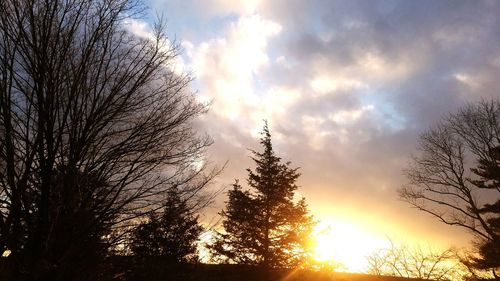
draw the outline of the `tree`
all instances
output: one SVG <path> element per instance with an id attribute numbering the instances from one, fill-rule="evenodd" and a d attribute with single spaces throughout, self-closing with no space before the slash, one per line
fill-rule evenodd
<path id="1" fill-rule="evenodd" d="M 456 113 L 450 115 L 437 125 L 420 136 L 419 155 L 414 157 L 406 173 L 409 180 L 409 185 L 402 188 L 399 192 L 402 199 L 418 209 L 432 215 L 444 223 L 465 228 L 475 235 L 478 243 L 477 257 L 472 257 L 469 262 L 472 268 L 487 270 L 492 273 L 493 278 L 499 279 L 498 274 L 500 267 L 499 229 L 500 213 L 500 167 L 499 155 L 500 137 L 500 101 L 484 101 L 477 104 L 470 104 L 461 109 Z"/>
<path id="2" fill-rule="evenodd" d="M 143 7 L 133 0 L 56 0 L 50 1 L 6 0 L 0 2 L 0 250 L 10 252 L 9 259 L 13 280 L 60 280 L 91 279 L 84 265 L 104 257 L 106 248 L 119 242 L 106 233 L 127 224 L 158 206 L 162 197 L 170 187 L 177 187 L 181 192 L 193 195 L 200 191 L 217 172 L 198 168 L 196 164 L 211 141 L 208 137 L 199 137 L 192 127 L 192 120 L 207 110 L 206 106 L 197 102 L 195 96 L 188 88 L 191 76 L 173 72 L 173 65 L 179 53 L 178 46 L 166 38 L 164 25 L 159 21 L 149 36 L 137 36 L 126 24 L 140 15 Z"/>
<path id="3" fill-rule="evenodd" d="M 197 242 L 201 233 L 203 232 L 203 228 L 198 222 L 198 216 L 195 216 L 191 208 L 186 201 L 181 198 L 177 190 L 171 190 L 169 193 L 164 205 L 162 215 L 158 218 L 153 211 L 149 216 L 149 220 L 139 225 L 133 234 L 131 245 L 131 250 L 136 256 L 145 257 L 150 256 L 163 257 L 176 262 L 198 262 L 197 247 Z"/>
<path id="4" fill-rule="evenodd" d="M 407 245 L 397 245 L 390 241 L 390 247 L 376 251 L 367 257 L 368 265 L 369 263 L 368 272 L 371 274 L 377 275 L 394 276 L 408 278 L 416 278 L 420 280 L 434 280 L 438 281 L 463 279 L 461 275 L 465 273 L 463 268 L 460 264 L 454 251 L 450 249 L 442 251 L 422 248 L 421 246 L 410 247 Z"/>
<path id="5" fill-rule="evenodd" d="M 256 167 L 255 171 L 248 169 L 248 184 L 253 190 L 243 190 L 237 179 L 228 193 L 229 198 L 226 205 L 226 209 L 222 212 L 225 233 L 220 233 L 215 243 L 211 245 L 212 251 L 219 257 L 228 262 L 262 266 L 266 268 L 277 267 L 294 267 L 302 263 L 307 256 L 306 245 L 313 226 L 312 216 L 309 215 L 304 197 L 295 203 L 294 196 L 297 188 L 296 181 L 300 175 L 297 168 L 290 168 L 290 161 L 285 164 L 281 163 L 281 158 L 275 155 L 271 142 L 271 136 L 266 122 L 264 126 L 260 142 L 264 148 L 263 152 L 252 151 Z"/>
<path id="6" fill-rule="evenodd" d="M 492 269 L 493 276 L 498 280 L 500 278 L 495 269 L 500 269 L 500 198 L 491 204 L 486 203 L 483 207 L 479 209 L 479 213 L 486 216 L 486 222 L 491 230 L 493 238 L 480 241 L 478 244 L 478 255 L 471 257 L 468 262 L 468 266 L 474 269 L 485 270 Z M 480 159 L 477 167 L 470 170 L 480 178 L 472 181 L 472 184 L 481 189 L 486 190 L 495 190 L 500 192 L 500 145 L 491 149 L 492 158 L 488 160 Z"/>

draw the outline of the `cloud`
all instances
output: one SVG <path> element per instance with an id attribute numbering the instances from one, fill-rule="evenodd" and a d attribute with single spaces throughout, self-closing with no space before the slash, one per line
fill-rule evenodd
<path id="1" fill-rule="evenodd" d="M 338 91 L 350 91 L 352 90 L 366 87 L 366 85 L 361 81 L 355 79 L 347 78 L 339 78 L 333 77 L 329 75 L 322 75 L 312 79 L 310 82 L 310 85 L 314 92 L 320 95 Z"/>
<path id="2" fill-rule="evenodd" d="M 259 74 L 269 65 L 270 59 L 267 53 L 268 40 L 281 32 L 281 25 L 264 19 L 257 15 L 246 17 L 242 17 L 229 25 L 219 37 L 211 39 L 198 45 L 190 44 L 185 44 L 191 67 L 197 77 L 200 88 L 201 95 L 208 99 L 213 100 L 213 113 L 229 119 L 234 120 L 242 113 L 254 114 L 270 102 L 279 102 L 283 104 L 290 100 L 290 96 L 281 95 L 278 88 L 268 89 L 269 92 L 262 96 L 259 87 Z"/>
<path id="3" fill-rule="evenodd" d="M 405 182 L 401 171 L 414 148 L 419 133 L 465 103 L 498 96 L 500 68 L 500 3 L 496 1 L 341 1 L 319 0 L 310 1 L 288 0 L 258 1 L 187 0 L 179 1 L 168 0 L 175 5 L 170 17 L 192 21 L 183 24 L 185 63 L 198 76 L 195 84 L 204 100 L 213 100 L 212 109 L 203 121 L 204 127 L 216 140 L 211 154 L 218 162 L 231 161 L 220 181 L 228 184 L 235 178 L 245 179 L 245 169 L 252 165 L 247 148 L 258 149 L 257 137 L 264 118 L 269 120 L 277 154 L 301 168 L 300 191 L 308 198 L 311 208 L 327 209 L 331 212 L 360 212 L 359 219 L 384 221 L 388 224 L 401 225 L 419 235 L 425 234 L 449 243 L 443 235 L 429 233 L 434 225 L 425 217 L 397 201 L 396 189 Z M 464 238 L 457 233 L 457 241 Z M 405 222 L 410 218 L 414 225 Z"/>
<path id="4" fill-rule="evenodd" d="M 183 75 L 187 70 L 183 57 L 179 55 L 180 49 L 178 45 L 167 38 L 162 38 L 159 42 L 159 50 L 169 57 L 172 58 L 166 62 L 165 67 L 177 75 Z M 123 25 L 124 29 L 132 34 L 138 38 L 147 40 L 151 42 L 156 42 L 157 38 L 155 34 L 156 31 L 151 28 L 150 24 L 143 20 L 130 18 L 123 21 Z"/>
<path id="5" fill-rule="evenodd" d="M 263 0 L 199 0 L 195 2 L 198 6 L 202 7 L 205 12 L 214 16 L 227 14 L 250 15 L 256 12 L 257 9 Z"/>

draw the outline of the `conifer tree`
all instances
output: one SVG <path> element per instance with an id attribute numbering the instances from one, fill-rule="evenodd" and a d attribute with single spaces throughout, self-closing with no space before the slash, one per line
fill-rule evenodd
<path id="1" fill-rule="evenodd" d="M 216 256 L 228 262 L 245 264 L 258 265 L 268 268 L 277 267 L 294 267 L 300 265 L 307 256 L 306 245 L 313 226 L 312 216 L 308 214 L 307 206 L 304 197 L 297 202 L 294 197 L 297 186 L 296 182 L 300 175 L 297 168 L 290 168 L 290 162 L 282 163 L 281 158 L 276 155 L 272 146 L 270 133 L 266 122 L 264 126 L 260 142 L 264 149 L 263 152 L 252 151 L 256 166 L 255 170 L 247 169 L 248 173 L 247 183 L 252 190 L 243 190 L 237 179 L 229 193 L 226 209 L 221 213 L 224 218 L 223 223 L 225 233 L 219 233 L 217 240 L 210 247 Z"/>
<path id="2" fill-rule="evenodd" d="M 463 262 L 467 265 L 474 277 L 481 279 L 487 278 L 500 281 L 500 148 L 500 100 L 491 100 L 467 105 L 444 119 L 436 126 L 428 130 L 419 137 L 419 155 L 414 157 L 405 172 L 410 182 L 399 190 L 400 197 L 417 209 L 433 216 L 443 223 L 460 227 L 469 231 L 475 236 L 474 243 L 477 247 L 471 255 L 465 256 Z"/>
<path id="3" fill-rule="evenodd" d="M 473 268 L 481 270 L 491 270 L 495 279 L 500 281 L 500 199 L 499 199 L 491 204 L 486 204 L 477 211 L 482 214 L 488 215 L 486 222 L 488 226 L 490 236 L 489 239 L 483 239 L 478 245 L 478 252 L 479 256 L 471 258 L 470 264 Z M 488 154 L 488 158 L 480 159 L 477 167 L 470 170 L 480 178 L 476 180 L 471 180 L 472 184 L 481 189 L 495 190 L 500 191 L 500 146 L 490 149 Z"/>
<path id="4" fill-rule="evenodd" d="M 150 214 L 147 221 L 138 226 L 133 235 L 131 246 L 132 252 L 137 256 L 147 257 L 150 256 L 164 257 L 176 262 L 198 262 L 197 247 L 197 243 L 199 236 L 203 231 L 203 227 L 199 225 L 198 218 L 189 207 L 186 201 L 181 198 L 178 190 L 173 189 L 169 192 L 164 206 L 163 213 L 159 216 L 153 213 Z"/>

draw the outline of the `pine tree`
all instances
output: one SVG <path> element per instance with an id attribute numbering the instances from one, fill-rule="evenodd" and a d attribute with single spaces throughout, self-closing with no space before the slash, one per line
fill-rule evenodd
<path id="1" fill-rule="evenodd" d="M 294 196 L 298 186 L 296 182 L 300 175 L 297 168 L 290 168 L 290 162 L 282 163 L 281 158 L 276 156 L 272 146 L 270 133 L 266 122 L 264 126 L 260 142 L 264 149 L 263 152 L 252 151 L 256 165 L 255 172 L 247 168 L 248 176 L 247 183 L 253 190 L 243 190 L 237 179 L 228 194 L 229 196 L 225 210 L 221 213 L 224 218 L 223 223 L 225 233 L 219 234 L 217 240 L 210 248 L 216 255 L 229 262 L 245 264 L 258 265 L 268 268 L 275 267 L 294 267 L 303 262 L 307 255 L 306 247 L 313 224 L 312 216 L 308 214 L 307 206 L 304 198 L 294 203 Z"/>
<path id="2" fill-rule="evenodd" d="M 471 266 L 476 269 L 485 270 L 491 270 L 496 280 L 500 280 L 499 272 L 500 268 L 500 199 L 499 199 L 491 204 L 486 204 L 477 211 L 480 213 L 490 215 L 486 221 L 488 225 L 489 239 L 485 239 L 478 244 L 478 249 L 479 257 L 472 258 Z M 470 181 L 480 189 L 487 189 L 500 191 L 500 146 L 490 150 L 490 159 L 480 159 L 477 168 L 471 169 L 473 173 L 480 177 L 479 179 Z"/>
<path id="3" fill-rule="evenodd" d="M 150 214 L 147 221 L 138 226 L 133 235 L 131 246 L 131 250 L 135 255 L 144 257 L 153 256 L 164 257 L 173 261 L 180 262 L 198 262 L 197 247 L 197 243 L 199 236 L 203 231 L 203 227 L 199 225 L 198 218 L 189 207 L 185 200 L 181 198 L 178 191 L 174 189 L 169 192 L 164 207 L 163 212 L 160 217 L 153 213 Z"/>

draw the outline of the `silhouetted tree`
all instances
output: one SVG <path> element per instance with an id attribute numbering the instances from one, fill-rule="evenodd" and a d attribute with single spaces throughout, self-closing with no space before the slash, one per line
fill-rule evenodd
<path id="1" fill-rule="evenodd" d="M 200 235 L 203 231 L 203 227 L 198 222 L 198 217 L 193 213 L 193 209 L 180 196 L 178 190 L 173 190 L 169 192 L 163 210 L 159 218 L 154 212 L 150 214 L 147 222 L 140 224 L 134 232 L 131 244 L 131 250 L 136 256 L 143 257 L 151 256 L 162 257 L 178 262 L 198 262 L 197 247 L 197 243 Z"/>
<path id="2" fill-rule="evenodd" d="M 500 267 L 500 197 L 497 201 L 490 204 L 486 204 L 481 208 L 479 209 L 479 213 L 487 216 L 486 221 L 493 234 L 491 239 L 481 240 L 478 244 L 478 255 L 469 258 L 468 265 L 469 266 L 474 269 L 485 270 L 492 269 L 493 275 L 497 280 L 500 279 L 497 271 Z M 488 190 L 495 190 L 500 192 L 500 145 L 491 150 L 492 158 L 488 160 L 480 159 L 477 167 L 470 170 L 480 178 L 472 181 L 471 179 L 472 184 L 481 189 Z"/>
<path id="3" fill-rule="evenodd" d="M 470 104 L 442 121 L 439 125 L 420 136 L 419 150 L 420 154 L 414 158 L 406 174 L 411 183 L 400 190 L 401 198 L 420 210 L 430 214 L 447 224 L 462 227 L 472 232 L 478 239 L 478 251 L 479 257 L 471 257 L 469 261 L 471 268 L 487 270 L 492 273 L 493 278 L 499 279 L 498 274 L 500 267 L 499 229 L 500 215 L 499 153 L 500 139 L 500 101 L 494 101 L 488 102 L 484 101 L 478 104 Z"/>
<path id="4" fill-rule="evenodd" d="M 132 236 L 129 242 L 130 250 L 135 256 L 142 257 L 161 256 L 161 249 L 159 235 L 160 224 L 158 216 L 153 212 L 147 216 L 147 221 L 143 222 L 132 232 Z"/>
<path id="5" fill-rule="evenodd" d="M 454 251 L 450 249 L 442 251 L 438 251 L 430 248 L 426 249 L 420 246 L 410 247 L 407 245 L 397 245 L 390 241 L 390 247 L 376 251 L 367 257 L 368 265 L 368 273 L 376 275 L 395 276 L 409 278 L 418 278 L 418 280 L 434 280 L 439 281 L 463 279 L 463 276 L 466 272 Z"/>
<path id="6" fill-rule="evenodd" d="M 215 172 L 206 174 L 204 167 L 198 169 L 196 164 L 201 154 L 211 142 L 208 138 L 198 136 L 192 128 L 192 120 L 207 109 L 187 90 L 191 77 L 173 71 L 179 48 L 167 39 L 162 22 L 157 24 L 149 36 L 136 35 L 128 25 L 133 17 L 139 16 L 143 7 L 133 0 L 54 0 L 50 1 L 0 0 L 0 250 L 10 251 L 9 259 L 14 280 L 59 280 L 90 279 L 83 264 L 97 261 L 96 255 L 102 258 L 106 248 L 119 242 L 106 233 L 156 208 L 163 194 L 172 186 L 178 187 L 185 193 L 194 194 L 207 184 Z M 91 244 L 101 249 L 89 251 Z"/>
<path id="7" fill-rule="evenodd" d="M 248 184 L 253 190 L 243 190 L 237 179 L 228 194 L 229 198 L 225 210 L 221 213 L 224 218 L 223 225 L 225 233 L 219 233 L 216 242 L 210 246 L 213 252 L 224 261 L 245 264 L 260 265 L 268 268 L 273 267 L 291 267 L 299 265 L 307 257 L 306 246 L 313 224 L 312 218 L 308 213 L 304 197 L 295 204 L 294 195 L 297 188 L 296 181 L 300 175 L 297 171 L 298 168 L 290 168 L 290 162 L 283 164 L 280 158 L 275 155 L 271 142 L 271 136 L 266 122 L 260 142 L 264 148 L 263 152 L 252 151 L 256 166 L 255 171 L 248 169 Z"/>

